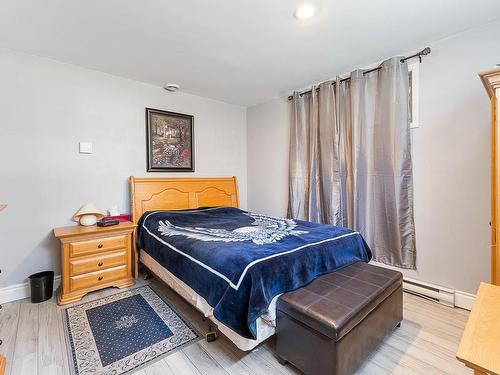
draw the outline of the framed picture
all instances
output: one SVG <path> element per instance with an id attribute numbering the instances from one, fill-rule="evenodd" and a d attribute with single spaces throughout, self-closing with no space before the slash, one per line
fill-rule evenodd
<path id="1" fill-rule="evenodd" d="M 194 171 L 193 140 L 193 130 L 194 116 L 148 108 L 146 108 L 146 126 L 147 148 L 147 172 L 175 172 Z"/>

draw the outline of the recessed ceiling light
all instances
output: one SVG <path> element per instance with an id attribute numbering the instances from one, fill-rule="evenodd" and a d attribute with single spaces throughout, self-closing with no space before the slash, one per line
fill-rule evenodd
<path id="1" fill-rule="evenodd" d="M 177 84 L 173 83 L 168 83 L 165 87 L 164 85 L 164 89 L 170 92 L 174 92 L 178 90 L 181 87 Z"/>
<path id="2" fill-rule="evenodd" d="M 315 9 L 312 5 L 308 4 L 304 4 L 297 9 L 294 14 L 296 18 L 300 19 L 304 19 L 311 18 L 315 13 Z"/>

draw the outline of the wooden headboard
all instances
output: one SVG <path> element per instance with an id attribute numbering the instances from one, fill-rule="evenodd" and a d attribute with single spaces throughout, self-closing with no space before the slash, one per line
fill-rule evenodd
<path id="1" fill-rule="evenodd" d="M 144 212 L 156 210 L 177 210 L 195 208 L 207 206 L 230 206 L 238 208 L 238 194 L 236 177 L 208 178 L 138 178 L 131 176 L 130 181 L 131 205 L 131 219 L 136 225 Z M 133 252 L 134 276 L 138 277 L 139 249 L 136 249 L 136 231 L 134 231 L 133 247 L 135 251 Z"/>
<path id="2" fill-rule="evenodd" d="M 131 219 L 136 225 L 144 212 L 154 210 L 177 210 L 202 207 L 207 206 L 227 206 L 238 207 L 238 194 L 236 177 L 206 178 L 138 178 L 131 176 L 130 181 L 131 203 Z"/>

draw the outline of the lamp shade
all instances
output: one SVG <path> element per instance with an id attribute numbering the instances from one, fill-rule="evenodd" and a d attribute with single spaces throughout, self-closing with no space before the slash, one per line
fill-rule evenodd
<path id="1" fill-rule="evenodd" d="M 105 216 L 97 209 L 97 208 L 94 203 L 90 203 L 82 206 L 77 213 L 73 216 L 73 220 L 77 222 L 80 220 L 81 216 L 86 215 L 93 215 L 98 219 L 100 219 Z"/>

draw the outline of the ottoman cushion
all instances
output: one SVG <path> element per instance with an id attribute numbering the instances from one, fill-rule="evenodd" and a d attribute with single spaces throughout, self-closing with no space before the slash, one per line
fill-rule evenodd
<path id="1" fill-rule="evenodd" d="M 278 300 L 277 310 L 283 312 L 315 330 L 327 336 L 333 340 L 338 341 L 355 327 L 372 311 L 402 284 L 402 274 L 399 272 L 361 262 L 359 262 L 329 274 L 323 275 L 308 285 L 295 291 L 283 294 Z"/>

